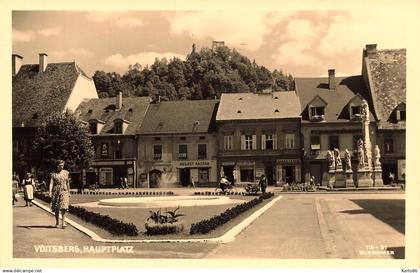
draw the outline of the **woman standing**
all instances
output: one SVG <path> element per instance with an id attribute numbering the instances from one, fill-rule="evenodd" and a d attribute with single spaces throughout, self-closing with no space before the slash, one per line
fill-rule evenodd
<path id="1" fill-rule="evenodd" d="M 55 213 L 56 223 L 56 228 L 59 228 L 59 216 L 61 211 L 62 219 L 62 228 L 66 228 L 65 218 L 65 214 L 68 209 L 69 205 L 69 198 L 70 194 L 69 191 L 70 187 L 69 182 L 69 172 L 63 169 L 64 167 L 64 160 L 59 160 L 55 171 L 51 173 L 51 178 L 49 188 L 49 195 L 51 198 L 51 210 Z"/>
<path id="2" fill-rule="evenodd" d="M 24 187 L 24 198 L 26 202 L 26 205 L 24 206 L 32 206 L 33 195 L 34 191 L 34 187 L 35 185 L 33 177 L 31 173 L 27 173 L 22 183 Z"/>
<path id="3" fill-rule="evenodd" d="M 13 175 L 12 178 L 12 205 L 16 204 L 14 203 L 17 202 L 18 202 L 17 197 L 19 186 L 19 184 L 17 176 Z"/>

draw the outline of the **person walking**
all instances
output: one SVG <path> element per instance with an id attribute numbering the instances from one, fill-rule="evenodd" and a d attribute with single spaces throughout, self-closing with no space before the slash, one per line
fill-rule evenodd
<path id="1" fill-rule="evenodd" d="M 65 220 L 65 214 L 68 209 L 69 205 L 70 189 L 69 176 L 69 172 L 64 169 L 64 161 L 60 159 L 57 163 L 56 170 L 50 174 L 49 196 L 51 197 L 51 209 L 55 214 L 56 224 L 55 228 L 59 228 L 59 217 L 61 211 L 62 221 L 62 228 L 65 228 L 67 226 Z"/>
<path id="2" fill-rule="evenodd" d="M 190 181 L 191 183 L 191 185 L 194 189 L 195 187 L 195 182 L 193 177 L 191 177 Z"/>
<path id="3" fill-rule="evenodd" d="M 15 202 L 18 202 L 17 197 L 18 192 L 19 188 L 19 184 L 17 176 L 13 175 L 12 178 L 12 205 L 15 205 Z"/>
<path id="4" fill-rule="evenodd" d="M 34 187 L 35 185 L 33 177 L 31 173 L 27 173 L 22 183 L 24 188 L 24 198 L 26 202 L 25 206 L 32 206 L 33 195 L 34 191 Z"/>
<path id="5" fill-rule="evenodd" d="M 262 174 L 259 182 L 259 185 L 261 188 L 262 193 L 265 194 L 266 192 L 267 184 L 267 180 L 264 174 Z"/>

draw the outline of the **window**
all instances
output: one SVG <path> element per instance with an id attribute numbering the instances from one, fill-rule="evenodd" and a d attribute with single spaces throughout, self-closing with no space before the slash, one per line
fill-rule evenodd
<path id="1" fill-rule="evenodd" d="M 181 144 L 179 145 L 179 149 L 178 158 L 181 159 L 187 159 L 187 145 L 185 144 Z"/>
<path id="2" fill-rule="evenodd" d="M 253 143 L 252 139 L 253 140 L 251 135 L 246 135 L 245 138 L 245 150 L 252 150 Z"/>
<path id="3" fill-rule="evenodd" d="M 404 110 L 397 110 L 397 121 L 406 121 L 406 111 Z"/>
<path id="4" fill-rule="evenodd" d="M 162 145 L 154 145 L 153 148 L 153 159 L 156 160 L 161 160 L 162 158 Z"/>
<path id="5" fill-rule="evenodd" d="M 395 152 L 393 150 L 393 138 L 391 137 L 386 137 L 384 140 L 384 153 L 391 153 Z"/>
<path id="6" fill-rule="evenodd" d="M 295 149 L 295 134 L 286 134 L 285 137 L 285 148 L 288 149 Z"/>
<path id="7" fill-rule="evenodd" d="M 198 144 L 198 159 L 207 159 L 207 145 L 205 144 Z"/>
<path id="8" fill-rule="evenodd" d="M 273 135 L 263 135 L 263 142 L 264 142 L 263 144 L 264 148 L 268 150 L 272 150 L 273 148 Z"/>
<path id="9" fill-rule="evenodd" d="M 200 136 L 199 139 L 201 140 L 205 140 L 205 136 Z"/>
<path id="10" fill-rule="evenodd" d="M 207 168 L 199 168 L 198 171 L 198 182 L 200 183 L 204 183 L 209 182 L 209 169 Z"/>
<path id="11" fill-rule="evenodd" d="M 101 157 L 103 158 L 107 158 L 108 156 L 108 143 L 102 143 L 101 146 Z"/>
<path id="12" fill-rule="evenodd" d="M 252 168 L 241 168 L 240 171 L 240 176 L 241 182 L 254 182 L 254 169 Z"/>
<path id="13" fill-rule="evenodd" d="M 233 136 L 231 135 L 225 135 L 224 138 L 224 150 L 232 150 L 233 148 Z"/>
<path id="14" fill-rule="evenodd" d="M 353 138 L 353 150 L 357 151 L 358 147 L 358 141 L 359 139 L 363 139 L 362 135 L 354 135 Z"/>
<path id="15" fill-rule="evenodd" d="M 311 107 L 311 115 L 312 117 L 321 116 L 325 114 L 325 107 Z"/>
<path id="16" fill-rule="evenodd" d="M 351 106 L 351 116 L 360 116 L 361 114 L 361 106 Z"/>
<path id="17" fill-rule="evenodd" d="M 329 136 L 329 149 L 332 150 L 335 148 L 339 148 L 339 136 Z"/>
<path id="18" fill-rule="evenodd" d="M 116 121 L 114 124 L 114 133 L 118 134 L 122 134 L 123 132 L 123 122 L 119 121 Z"/>
<path id="19" fill-rule="evenodd" d="M 122 145 L 118 140 L 118 142 L 115 146 L 115 158 L 117 159 L 121 159 L 122 157 Z"/>
<path id="20" fill-rule="evenodd" d="M 97 134 L 97 127 L 98 127 L 96 122 L 91 122 L 89 125 L 90 133 L 93 134 Z"/>
<path id="21" fill-rule="evenodd" d="M 310 146 L 311 144 L 310 149 L 312 151 L 317 151 L 321 149 L 320 140 L 320 136 L 318 135 L 312 135 L 310 138 Z"/>

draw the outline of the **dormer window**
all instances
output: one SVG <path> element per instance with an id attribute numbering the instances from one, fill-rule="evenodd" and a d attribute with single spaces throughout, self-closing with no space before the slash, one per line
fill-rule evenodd
<path id="1" fill-rule="evenodd" d="M 114 133 L 118 134 L 122 134 L 123 132 L 123 122 L 121 121 L 115 121 L 114 124 Z"/>
<path id="2" fill-rule="evenodd" d="M 327 105 L 327 102 L 318 95 L 317 94 L 308 104 L 309 119 L 312 121 L 324 121 L 325 119 L 325 109 Z"/>
<path id="3" fill-rule="evenodd" d="M 397 110 L 397 121 L 406 121 L 406 110 Z"/>
<path id="4" fill-rule="evenodd" d="M 356 117 L 361 115 L 361 106 L 352 106 L 351 109 L 351 116 L 352 116 Z"/>
<path id="5" fill-rule="evenodd" d="M 97 126 L 98 128 L 97 123 L 98 122 L 91 122 L 90 124 L 89 122 L 89 127 L 91 135 L 92 134 L 96 134 L 98 133 Z"/>

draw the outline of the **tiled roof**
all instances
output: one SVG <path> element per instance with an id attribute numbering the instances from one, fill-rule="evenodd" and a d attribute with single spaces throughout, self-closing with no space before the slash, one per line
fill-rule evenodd
<path id="1" fill-rule="evenodd" d="M 113 134 L 114 122 L 115 120 L 120 119 L 129 122 L 126 130 L 123 134 L 128 135 L 134 135 L 143 121 L 150 101 L 150 97 L 136 97 L 122 98 L 122 107 L 120 110 L 116 110 L 116 97 L 113 98 L 85 99 L 78 107 L 75 111 L 79 113 L 81 119 L 87 122 L 90 120 L 95 119 L 100 122 L 104 122 L 104 126 L 100 132 L 99 135 Z"/>
<path id="2" fill-rule="evenodd" d="M 369 102 L 370 110 L 370 120 L 375 121 L 368 93 L 362 76 L 351 76 L 347 77 L 335 77 L 336 89 L 329 89 L 328 82 L 328 77 L 314 78 L 295 78 L 295 88 L 300 101 L 302 119 L 302 123 L 310 123 L 308 109 L 308 105 L 317 95 L 327 103 L 325 109 L 325 122 L 350 122 L 350 118 L 346 111 L 346 107 L 352 99 L 358 94 Z"/>
<path id="3" fill-rule="evenodd" d="M 18 73 L 12 78 L 12 97 L 13 127 L 19 127 L 23 123 L 25 127 L 37 127 L 51 114 L 63 111 L 79 75 L 86 75 L 74 62 L 66 63 L 51 63 L 47 65 L 45 72 L 38 73 L 39 65 L 35 64 L 22 65 Z"/>
<path id="4" fill-rule="evenodd" d="M 226 93 L 222 94 L 220 104 L 216 117 L 216 121 L 240 120 L 273 119 L 299 117 L 300 113 L 300 106 L 298 98 L 294 91 L 280 91 L 282 92 L 260 93 Z"/>
<path id="5" fill-rule="evenodd" d="M 394 50 L 377 50 L 375 54 L 370 54 L 369 57 L 365 57 L 364 60 L 366 63 L 369 80 L 369 85 L 371 90 L 373 102 L 378 119 L 378 129 L 405 129 L 405 122 L 396 122 L 389 120 L 392 112 L 402 102 L 406 103 L 406 49 L 396 49 Z"/>
<path id="6" fill-rule="evenodd" d="M 214 118 L 217 110 L 218 100 L 196 100 L 186 101 L 165 101 L 150 105 L 145 118 L 138 132 L 140 134 L 158 134 L 203 133 L 214 131 Z"/>

